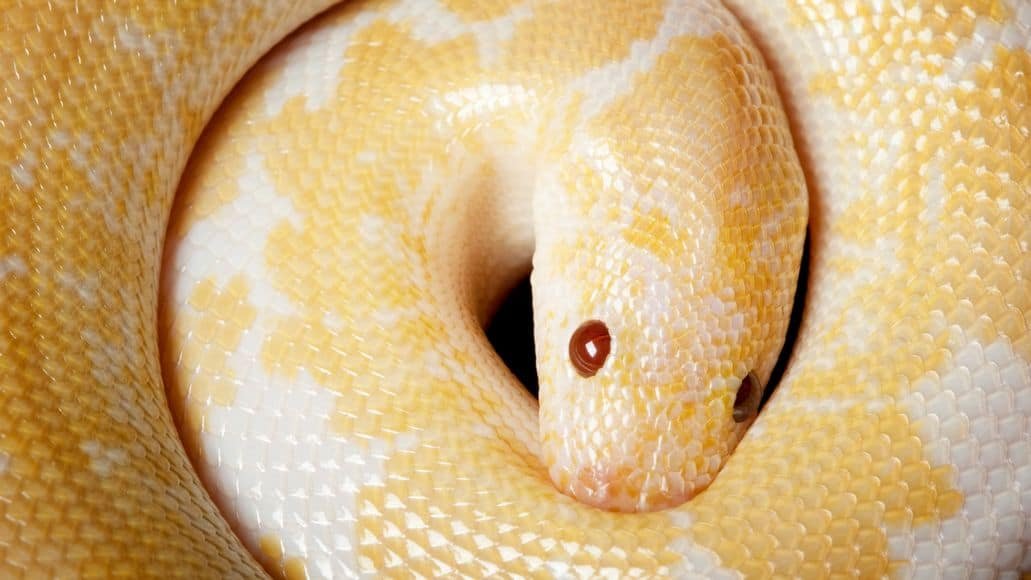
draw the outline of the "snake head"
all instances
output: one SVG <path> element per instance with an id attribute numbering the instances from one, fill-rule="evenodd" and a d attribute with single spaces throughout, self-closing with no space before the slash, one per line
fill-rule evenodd
<path id="1" fill-rule="evenodd" d="M 610 510 L 647 511 L 679 505 L 712 483 L 755 417 L 762 392 L 784 344 L 800 267 L 808 211 L 805 181 L 773 83 L 757 52 L 742 39 L 719 37 L 678 39 L 650 72 L 637 78 L 634 90 L 613 103 L 573 138 L 563 164 L 539 182 L 535 202 L 536 241 L 533 282 L 542 454 L 555 487 L 582 502 Z"/>
<path id="2" fill-rule="evenodd" d="M 764 240 L 735 234 L 744 225 L 688 220 L 680 252 L 658 253 L 633 241 L 642 233 L 633 226 L 613 226 L 611 231 L 586 230 L 555 245 L 574 244 L 578 251 L 539 252 L 535 258 L 534 285 L 542 448 L 551 479 L 560 490 L 587 504 L 615 511 L 647 511 L 676 506 L 706 488 L 714 479 L 757 414 L 761 393 L 781 350 L 797 277 L 798 259 L 783 258 L 781 265 L 759 265 L 748 257 L 762 251 Z"/>

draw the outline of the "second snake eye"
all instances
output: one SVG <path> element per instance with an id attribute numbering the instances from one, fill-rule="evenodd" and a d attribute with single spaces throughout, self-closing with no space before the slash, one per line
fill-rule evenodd
<path id="1" fill-rule="evenodd" d="M 740 423 L 747 421 L 755 417 L 758 413 L 758 409 L 762 394 L 762 389 L 756 374 L 753 370 L 743 378 L 736 395 L 733 407 L 732 417 L 735 422 Z"/>
<path id="2" fill-rule="evenodd" d="M 610 351 L 611 345 L 611 338 L 607 326 L 599 320 L 588 320 L 580 325 L 573 333 L 569 345 L 569 357 L 574 368 L 581 377 L 588 378 L 595 375 L 603 366 Z"/>

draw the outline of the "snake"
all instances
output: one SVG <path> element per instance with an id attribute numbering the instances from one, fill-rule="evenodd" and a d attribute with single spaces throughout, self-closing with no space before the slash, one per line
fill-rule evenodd
<path id="1" fill-rule="evenodd" d="M 1028 331 L 1031 228 L 1031 3 L 1021 0 L 406 0 L 264 2 L 259 0 L 5 0 L 0 21 L 0 577 L 706 577 L 1018 577 L 1031 571 L 1031 335 Z M 529 394 L 484 334 L 511 289 L 530 277 L 539 394 Z"/>

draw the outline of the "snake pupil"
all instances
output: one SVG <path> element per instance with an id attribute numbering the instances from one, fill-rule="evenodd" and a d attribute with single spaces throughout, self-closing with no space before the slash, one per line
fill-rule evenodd
<path id="1" fill-rule="evenodd" d="M 580 325 L 572 335 L 569 346 L 569 354 L 571 362 L 579 375 L 585 378 L 593 376 L 603 365 L 610 351 L 611 339 L 607 326 L 603 322 L 596 320 L 589 320 Z"/>
<path id="2" fill-rule="evenodd" d="M 735 422 L 742 423 L 752 418 L 758 413 L 758 404 L 760 400 L 761 391 L 758 379 L 753 370 L 743 379 L 735 397 L 732 416 Z"/>

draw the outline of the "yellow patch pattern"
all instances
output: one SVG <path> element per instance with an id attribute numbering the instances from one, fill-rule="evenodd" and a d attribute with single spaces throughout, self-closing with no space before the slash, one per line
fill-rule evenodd
<path id="1" fill-rule="evenodd" d="M 413 22 L 381 15 L 352 33 L 326 110 L 317 110 L 301 95 L 288 99 L 267 118 L 268 96 L 283 62 L 265 61 L 243 83 L 233 98 L 244 105 L 211 125 L 190 166 L 169 237 L 175 241 L 240 198 L 246 143 L 295 215 L 270 229 L 263 253 L 268 282 L 293 308 L 268 315 L 274 330 L 263 343 L 255 364 L 277 380 L 304 376 L 338 396 L 327 428 L 382 462 L 383 482 L 357 490 L 352 554 L 359 573 L 486 576 L 497 571 L 527 575 L 635 576 L 714 572 L 716 567 L 753 576 L 866 576 L 911 572 L 910 561 L 890 558 L 891 539 L 935 528 L 963 511 L 957 468 L 934 458 L 936 415 L 910 418 L 924 391 L 947 392 L 941 378 L 960 368 L 967 345 L 1008 344 L 1018 361 L 970 369 L 974 386 L 998 383 L 1028 358 L 1029 55 L 1025 49 L 997 45 L 960 83 L 947 80 L 957 56 L 978 37 L 979 26 L 1003 26 L 1015 17 L 1006 2 L 913 2 L 908 10 L 875 14 L 871 5 L 815 0 L 737 8 L 763 48 L 784 46 L 777 34 L 812 38 L 834 54 L 770 54 L 795 129 L 814 207 L 811 290 L 797 349 L 776 397 L 711 486 L 682 508 L 643 514 L 609 514 L 557 491 L 549 480 L 543 449 L 569 433 L 546 433 L 538 443 L 535 402 L 513 380 L 479 332 L 485 307 L 513 274 L 494 287 L 461 277 L 490 272 L 498 254 L 463 252 L 448 240 L 519 245 L 483 214 L 464 213 L 447 176 L 459 175 L 485 209 L 509 195 L 496 152 L 509 148 L 551 172 L 565 195 L 562 208 L 576 208 L 600 227 L 591 240 L 618 239 L 655 264 L 680 268 L 679 259 L 711 249 L 711 267 L 684 281 L 700 297 L 740 306 L 742 328 L 759 329 L 761 340 L 728 346 L 716 342 L 697 375 L 702 383 L 725 386 L 663 409 L 669 424 L 701 424 L 692 441 L 716 455 L 694 457 L 695 472 L 724 455 L 744 430 L 727 432 L 702 419 L 727 416 L 737 378 L 758 367 L 766 376 L 785 325 L 784 296 L 756 298 L 727 279 L 778 293 L 791 242 L 745 254 L 764 235 L 780 241 L 805 218 L 801 207 L 777 202 L 763 210 L 780 220 L 761 233 L 743 190 L 761 199 L 788 199 L 783 183 L 800 186 L 784 118 L 776 106 L 734 128 L 734 105 L 754 95 L 711 93 L 715 86 L 693 81 L 703 68 L 716 77 L 747 74 L 758 55 L 720 34 L 672 38 L 649 71 L 628 75 L 629 90 L 594 110 L 594 95 L 582 89 L 557 101 L 548 98 L 566 84 L 627 58 L 657 37 L 672 4 L 440 2 L 469 25 L 529 10 L 498 45 L 496 61 L 472 32 L 430 42 Z M 155 321 L 162 236 L 181 168 L 207 118 L 253 60 L 324 5 L 321 3 L 110 3 L 17 0 L 0 15 L 0 576 L 136 577 L 143 574 L 301 578 L 319 572 L 272 533 L 247 541 L 252 557 L 219 511 L 189 461 L 203 459 L 204 426 L 212 409 L 232 409 L 239 395 L 230 356 L 262 314 L 256 307 L 255 281 L 241 275 L 202 279 L 177 313 L 163 311 L 160 346 Z M 626 280 L 636 262 L 607 269 L 607 278 L 582 260 L 605 245 L 553 239 L 551 261 L 579 284 L 571 294 L 589 316 L 609 291 L 642 302 L 655 289 L 640 280 Z M 627 324 L 621 328 L 610 369 L 625 378 L 661 347 L 679 355 L 698 343 L 697 330 L 735 337 L 736 325 L 695 306 L 691 324 L 654 345 L 657 329 Z M 677 111 L 657 110 L 693 99 L 713 105 L 691 133 L 640 122 L 624 115 L 644 104 L 673 119 Z M 610 410 L 647 415 L 649 405 L 679 395 L 678 385 L 616 385 Z M 828 107 L 851 128 L 830 151 L 813 151 L 807 123 Z M 847 160 L 866 171 L 853 189 L 829 181 L 822 159 Z M 353 2 L 313 26 L 340 24 L 367 11 L 398 9 L 402 2 Z M 617 169 L 598 171 L 599 159 L 574 151 L 582 139 L 604 144 Z M 484 105 L 468 93 L 507 83 L 510 105 Z M 644 487 L 631 465 L 605 474 L 637 494 Z M 894 74 L 906 85 L 890 104 L 880 102 L 878 88 Z M 616 415 L 580 416 L 628 441 Z M 541 353 L 541 368 L 565 369 L 561 348 Z M 615 192 L 639 197 L 632 213 L 606 203 Z M 677 203 L 648 202 L 649 193 L 664 191 L 695 196 Z M 677 167 L 652 163 L 675 148 L 690 160 Z M 804 80 L 799 59 L 818 59 L 820 70 Z M 346 128 L 326 123 L 334 108 L 344 108 Z M 540 322 L 551 328 L 577 323 L 551 314 Z M 652 444 L 665 435 L 664 422 L 641 439 Z M 386 63 L 408 64 L 404 75 L 389 74 Z M 455 123 L 441 125 L 425 111 L 440 111 Z M 738 153 L 762 148 L 764 164 Z M 484 106 L 502 111 L 488 128 Z M 881 248 L 873 266 L 861 250 Z M 715 179 L 714 158 L 730 181 Z"/>

